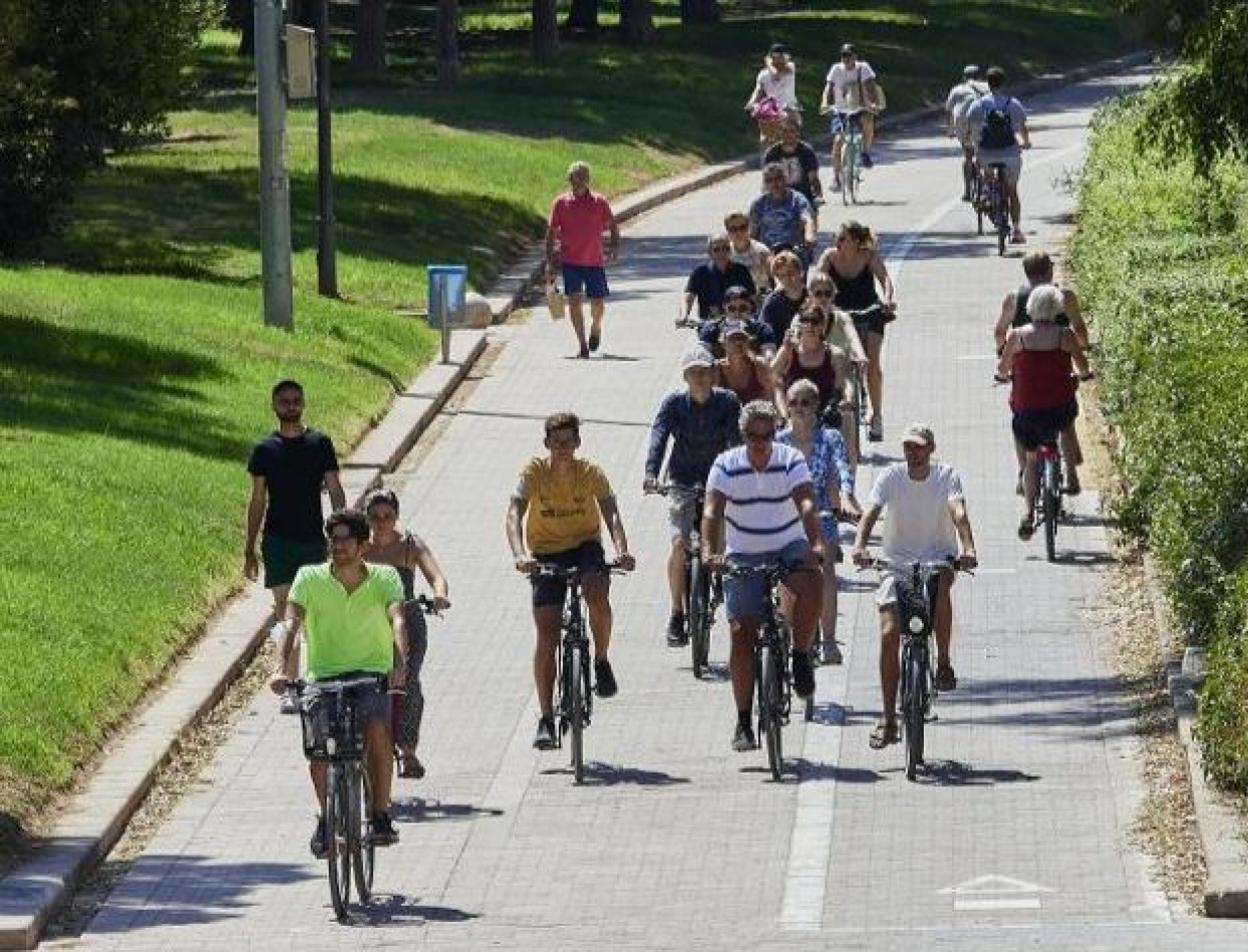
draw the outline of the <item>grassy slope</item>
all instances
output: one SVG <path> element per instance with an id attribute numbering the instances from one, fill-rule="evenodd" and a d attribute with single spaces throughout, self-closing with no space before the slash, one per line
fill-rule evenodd
<path id="1" fill-rule="evenodd" d="M 544 210 L 571 157 L 585 157 L 607 193 L 752 146 L 751 131 L 740 110 L 762 51 L 774 38 L 789 41 L 798 56 L 802 98 L 813 112 L 828 59 L 843 40 L 856 40 L 881 72 L 895 110 L 941 98 L 964 60 L 998 60 L 1017 74 L 1120 53 L 1128 44 L 1099 0 L 990 0 L 908 3 L 810 3 L 798 11 L 686 30 L 672 24 L 673 4 L 659 4 L 660 33 L 655 46 L 641 51 L 610 41 L 567 43 L 556 64 L 535 67 L 520 36 L 496 33 L 466 37 L 464 84 L 453 97 L 436 93 L 427 80 L 431 65 L 422 49 L 395 48 L 392 75 L 385 86 L 352 86 L 348 68 L 339 69 L 335 124 L 341 287 L 349 303 L 326 303 L 313 296 L 314 126 L 307 104 L 291 110 L 289 140 L 295 218 L 297 333 L 290 337 L 258 326 L 254 96 L 227 34 L 208 36 L 202 68 L 205 95 L 194 109 L 173 116 L 170 141 L 116 158 L 83 187 L 43 265 L 0 271 L 0 526 L 13 544 L 0 575 L 0 670 L 22 673 L 0 681 L 0 813 L 24 822 L 88 758 L 213 602 L 234 585 L 245 484 L 241 467 L 249 442 L 268 427 L 267 388 L 278 375 L 293 374 L 308 383 L 311 418 L 343 441 L 352 438 L 430 351 L 427 332 L 386 312 L 423 300 L 425 261 L 467 260 L 477 286 L 486 285 L 501 255 L 540 232 Z"/>

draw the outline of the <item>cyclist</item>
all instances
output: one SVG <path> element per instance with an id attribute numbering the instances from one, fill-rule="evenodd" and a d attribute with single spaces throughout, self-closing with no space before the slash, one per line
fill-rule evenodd
<path id="1" fill-rule="evenodd" d="M 869 360 L 855 325 L 848 313 L 834 306 L 837 289 L 831 275 L 813 268 L 808 276 L 807 287 L 811 300 L 830 313 L 827 334 L 827 341 L 849 354 L 852 361 L 865 367 Z"/>
<path id="2" fill-rule="evenodd" d="M 709 566 L 751 567 L 778 560 L 796 567 L 782 582 L 782 605 L 794 636 L 792 671 L 794 691 L 803 699 L 815 691 L 815 674 L 810 652 L 821 610 L 822 588 L 816 569 L 829 556 L 821 533 L 809 467 L 799 450 L 774 442 L 779 415 L 772 403 L 754 400 L 742 409 L 739 425 L 745 444 L 719 454 L 711 469 L 703 518 L 703 538 Z M 755 640 L 767 592 L 762 575 L 752 574 L 724 579 L 725 597 L 731 632 L 730 673 L 738 716 L 732 744 L 735 751 L 747 751 L 757 746 L 751 723 Z"/>
<path id="3" fill-rule="evenodd" d="M 800 124 L 801 113 L 796 91 L 796 66 L 787 47 L 781 43 L 773 43 L 770 48 L 757 75 L 754 87 L 744 109 L 759 120 L 760 141 L 767 142 L 776 122 L 785 118 L 792 118 Z M 764 100 L 769 100 L 770 111 L 763 112 Z"/>
<path id="4" fill-rule="evenodd" d="M 740 320 L 729 319 L 724 321 L 721 330 L 721 338 L 724 357 L 716 363 L 716 385 L 732 391 L 742 406 L 753 401 L 770 399 L 772 393 L 770 363 L 766 358 L 754 353 L 752 346 L 754 338 L 749 324 Z"/>
<path id="5" fill-rule="evenodd" d="M 964 67 L 962 80 L 951 88 L 945 103 L 948 137 L 958 139 L 963 152 L 962 172 L 964 187 L 962 201 L 971 201 L 971 184 L 974 173 L 974 146 L 967 123 L 967 114 L 972 103 L 989 93 L 989 86 L 979 78 L 981 71 L 979 66 L 971 64 Z"/>
<path id="6" fill-rule="evenodd" d="M 837 430 L 822 423 L 819 418 L 820 392 L 814 381 L 802 377 L 791 384 L 786 393 L 786 403 L 789 410 L 790 427 L 777 434 L 776 442 L 793 446 L 803 454 L 810 468 L 822 534 L 830 555 L 822 565 L 823 595 L 821 626 L 824 660 L 831 664 L 842 664 L 842 655 L 836 640 L 837 614 L 837 585 L 835 564 L 840 560 L 838 516 L 843 513 L 847 520 L 854 522 L 861 514 L 854 492 L 854 475 L 847 456 L 845 441 Z"/>
<path id="7" fill-rule="evenodd" d="M 760 321 L 767 326 L 771 340 L 763 342 L 763 353 L 770 357 L 789 332 L 794 319 L 811 298 L 803 278 L 803 265 L 797 255 L 790 251 L 782 251 L 773 255 L 771 263 L 772 275 L 776 285 L 764 300 L 759 316 Z"/>
<path id="8" fill-rule="evenodd" d="M 960 474 L 948 465 L 931 462 L 936 443 L 931 429 L 923 424 L 912 424 L 905 430 L 902 439 L 905 462 L 891 465 L 880 473 L 870 493 L 867 508 L 859 523 L 852 555 L 857 566 L 871 562 L 867 546 L 872 531 L 885 508 L 889 509 L 883 540 L 883 555 L 896 570 L 918 561 L 942 561 L 953 555 L 961 542 L 960 566 L 972 569 L 978 562 Z M 870 736 L 870 746 L 876 750 L 898 741 L 896 702 L 900 674 L 896 579 L 889 572 L 876 592 L 881 638 L 880 672 L 884 714 Z M 954 572 L 940 572 L 933 622 L 937 646 L 936 688 L 941 691 L 954 691 L 958 682 L 951 662 L 952 608 L 950 593 Z"/>
<path id="9" fill-rule="evenodd" d="M 1031 148 L 1026 111 L 1017 99 L 1005 93 L 1005 72 L 999 67 L 991 67 L 986 74 L 990 93 L 970 104 L 967 113 L 967 123 L 969 134 L 976 147 L 976 161 L 985 175 L 993 164 L 1003 165 L 1010 217 L 1013 227 L 1010 242 L 1021 245 L 1026 240 L 1021 228 L 1021 204 L 1018 188 L 1022 165 L 1021 150 Z"/>
<path id="10" fill-rule="evenodd" d="M 762 172 L 764 191 L 751 205 L 749 213 L 751 222 L 751 236 L 761 241 L 773 254 L 773 278 L 774 274 L 774 253 L 783 250 L 794 251 L 802 260 L 802 269 L 809 265 L 809 258 L 817 239 L 817 228 L 813 208 L 804 196 L 790 187 L 784 167 L 776 162 L 765 166 Z"/>
<path id="11" fill-rule="evenodd" d="M 364 514 L 351 508 L 334 512 L 324 523 L 329 543 L 329 562 L 300 568 L 291 587 L 286 607 L 285 627 L 278 644 L 269 685 L 276 694 L 286 693 L 298 667 L 291 648 L 305 624 L 306 660 L 309 704 L 315 703 L 317 681 L 377 674 L 376 688 L 358 690 L 356 714 L 365 725 L 365 756 L 372 794 L 369 839 L 376 846 L 389 846 L 399 839 L 390 816 L 391 764 L 390 700 L 382 682 L 387 678 L 391 689 L 403 687 L 408 646 L 404 619 L 402 582 L 394 567 L 366 563 L 363 556 L 370 531 Z M 310 846 L 313 856 L 324 857 L 328 847 L 324 818 L 327 766 L 324 760 L 312 759 L 308 765 L 320 812 Z"/>
<path id="12" fill-rule="evenodd" d="M 697 330 L 698 340 L 718 358 L 724 354 L 723 329 L 727 322 L 742 323 L 749 337 L 763 346 L 775 347 L 771 328 L 754 315 L 753 296 L 744 286 L 734 286 L 728 288 L 724 293 L 720 314 L 699 324 Z"/>
<path id="13" fill-rule="evenodd" d="M 831 161 L 834 179 L 833 190 L 840 190 L 841 153 L 844 146 L 845 133 L 852 122 L 862 129 L 862 165 L 867 168 L 872 167 L 873 161 L 870 152 L 874 139 L 874 115 L 872 108 L 881 101 L 880 91 L 876 81 L 876 73 L 866 61 L 860 60 L 854 45 L 846 43 L 841 48 L 839 61 L 829 68 L 821 98 L 820 113 L 825 113 L 832 109 L 831 132 L 834 138 L 831 154 Z"/>
<path id="14" fill-rule="evenodd" d="M 1072 328 L 1055 323 L 1065 304 L 1061 289 L 1049 284 L 1031 289 L 1026 306 L 1030 323 L 1009 330 L 996 372 L 998 381 L 1013 377 L 1010 399 L 1016 453 L 1022 457 L 1023 506 L 1018 529 L 1019 539 L 1029 540 L 1034 532 L 1034 510 L 1038 488 L 1035 467 L 1035 452 L 1053 435 L 1072 427 L 1078 411 L 1072 365 L 1078 369 L 1081 379 L 1089 379 L 1090 371 L 1084 351 Z M 1073 461 L 1067 460 L 1074 484 L 1079 485 Z"/>
<path id="15" fill-rule="evenodd" d="M 734 211 L 725 216 L 724 225 L 730 239 L 732 260 L 736 263 L 745 265 L 749 270 L 757 292 L 762 292 L 771 287 L 771 278 L 769 269 L 770 259 L 770 250 L 761 242 L 751 237 L 751 220 L 745 212 Z"/>
<path id="16" fill-rule="evenodd" d="M 819 165 L 817 154 L 811 146 L 800 138 L 800 123 L 788 117 L 782 124 L 780 141 L 774 144 L 763 154 L 763 165 L 778 164 L 784 168 L 789 186 L 804 196 L 809 203 L 817 219 L 817 207 L 823 200 L 822 187 L 818 172 Z"/>
<path id="17" fill-rule="evenodd" d="M 845 414 L 840 411 L 851 409 L 854 394 L 849 361 L 844 351 L 826 342 L 827 317 L 823 308 L 811 302 L 801 311 L 772 361 L 772 373 L 775 386 L 775 402 L 782 416 L 789 416 L 785 393 L 796 380 L 809 379 L 816 385 L 820 400 L 817 410 L 821 418 L 835 419 L 830 425 L 839 427 Z"/>
<path id="18" fill-rule="evenodd" d="M 714 356 L 700 344 L 686 352 L 681 359 L 681 369 L 686 385 L 685 389 L 672 391 L 661 402 L 651 428 L 643 488 L 647 492 L 657 491 L 660 471 L 669 439 L 673 444 L 668 464 L 669 506 L 672 540 L 667 566 L 671 606 L 666 638 L 668 646 L 677 647 L 687 643 L 684 604 L 687 586 L 685 555 L 687 542 L 701 515 L 695 487 L 705 487 L 712 463 L 722 451 L 739 443 L 738 420 L 741 405 L 733 392 L 715 386 Z"/>
<path id="19" fill-rule="evenodd" d="M 1003 299 L 1000 313 L 994 329 L 994 338 L 998 355 L 1002 353 L 1009 328 L 1023 326 L 1030 322 L 1026 309 L 1032 291 L 1037 287 L 1054 283 L 1054 264 L 1047 252 L 1042 250 L 1029 253 L 1023 257 L 1022 264 L 1026 282 L 1017 289 L 1007 293 Z M 1062 454 L 1068 465 L 1065 492 L 1077 496 L 1081 491 L 1077 469 L 1084 461 L 1075 426 L 1073 422 L 1060 433 Z M 1053 323 L 1070 327 L 1082 348 L 1086 351 L 1089 346 L 1089 334 L 1076 293 L 1071 289 L 1062 287 L 1063 306 Z M 1019 476 L 1017 494 L 1022 495 L 1022 472 L 1025 460 L 1021 448 L 1018 455 Z"/>
<path id="20" fill-rule="evenodd" d="M 629 572 L 634 566 L 616 499 L 605 474 L 596 464 L 575 455 L 581 444 L 579 418 L 571 412 L 559 412 L 547 417 L 544 424 L 547 456 L 533 458 L 522 470 L 508 509 L 506 528 L 517 571 L 531 577 L 533 612 L 537 638 L 534 657 L 534 678 L 541 712 L 533 746 L 542 750 L 554 748 L 553 689 L 556 675 L 555 664 L 566 586 L 564 578 L 537 574 L 538 562 L 553 563 L 564 568 L 579 567 L 583 573 L 582 583 L 594 644 L 594 666 L 597 695 L 605 699 L 617 694 L 617 683 L 608 657 L 613 619 L 609 596 L 609 574 L 599 533 L 605 520 L 621 568 Z"/>
<path id="21" fill-rule="evenodd" d="M 411 531 L 400 533 L 397 529 L 399 502 L 397 494 L 391 489 L 378 489 L 368 495 L 364 510 L 371 530 L 365 557 L 370 563 L 394 566 L 402 582 L 405 599 L 405 624 L 408 640 L 404 696 L 392 724 L 399 777 L 421 779 L 426 770 L 416 755 L 424 709 L 424 699 L 420 676 L 427 648 L 427 627 L 422 608 L 415 600 L 415 570 L 419 569 L 433 592 L 432 607 L 439 612 L 450 607 L 447 581 L 435 556 L 425 542 Z"/>
<path id="22" fill-rule="evenodd" d="M 732 261 L 729 235 L 720 233 L 713 236 L 708 240 L 707 247 L 708 260 L 695 267 L 687 280 L 679 323 L 687 321 L 695 301 L 698 309 L 698 316 L 701 321 L 706 321 L 721 314 L 725 293 L 729 288 L 744 287 L 752 296 L 756 290 L 753 279 L 747 267 Z"/>
<path id="23" fill-rule="evenodd" d="M 867 226 L 852 220 L 841 225 L 832 247 L 821 256 L 816 269 L 830 276 L 838 290 L 833 304 L 838 308 L 852 312 L 861 311 L 881 303 L 885 312 L 866 317 L 855 317 L 855 326 L 868 358 L 866 379 L 871 408 L 868 437 L 873 443 L 882 440 L 883 423 L 882 404 L 883 377 L 881 356 L 885 325 L 895 314 L 894 287 L 882 257 L 877 251 L 873 234 Z M 883 291 L 883 300 L 877 290 L 877 283 Z"/>

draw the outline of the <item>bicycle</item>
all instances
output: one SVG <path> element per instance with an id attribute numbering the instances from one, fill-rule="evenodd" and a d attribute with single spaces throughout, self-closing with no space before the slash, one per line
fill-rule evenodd
<path id="1" fill-rule="evenodd" d="M 861 119 L 863 109 L 847 114 L 847 121 L 840 131 L 843 138 L 839 174 L 843 204 L 847 206 L 860 203 L 860 190 L 863 178 L 861 157 L 863 150 Z"/>
<path id="2" fill-rule="evenodd" d="M 304 697 L 301 706 L 304 751 L 307 757 L 327 760 L 326 797 L 323 819 L 326 841 L 326 858 L 331 901 L 337 918 L 341 921 L 348 919 L 352 881 L 360 905 L 367 905 L 371 898 L 375 867 L 375 847 L 368 837 L 368 826 L 372 811 L 372 790 L 364 763 L 364 729 L 357 716 L 356 703 L 358 691 L 386 686 L 387 678 L 381 674 L 313 682 L 294 681 L 291 686 Z"/>
<path id="3" fill-rule="evenodd" d="M 742 577 L 755 574 L 763 574 L 769 594 L 763 601 L 763 611 L 754 646 L 755 675 L 755 690 L 758 706 L 758 730 L 765 743 L 769 767 L 773 780 L 781 781 L 783 770 L 782 728 L 790 716 L 792 691 L 789 662 L 792 640 L 788 626 L 779 614 L 777 586 L 790 572 L 801 571 L 801 567 L 779 562 L 771 562 L 756 566 L 727 566 L 723 572 L 730 577 Z"/>
<path id="4" fill-rule="evenodd" d="M 904 567 L 894 566 L 884 559 L 874 559 L 868 565 L 879 570 L 893 572 L 897 588 L 896 610 L 902 642 L 901 655 L 900 709 L 906 756 L 906 778 L 914 782 L 918 770 L 924 763 L 926 721 L 937 719 L 931 710 L 936 694 L 932 646 L 937 588 L 940 571 L 969 571 L 956 556 L 943 560 L 911 563 Z"/>
<path id="5" fill-rule="evenodd" d="M 564 734 L 570 734 L 570 761 L 576 785 L 584 782 L 584 730 L 590 723 L 592 715 L 592 685 L 590 673 L 590 648 L 582 590 L 582 570 L 578 567 L 565 567 L 551 563 L 538 562 L 534 574 L 563 578 L 567 584 L 567 592 L 561 627 L 562 634 L 556 654 L 557 688 L 555 707 L 557 719 L 556 746 L 562 748 Z M 623 573 L 617 563 L 608 563 L 606 569 L 614 574 Z"/>
<path id="6" fill-rule="evenodd" d="M 969 198 L 969 202 L 976 215 L 977 233 L 981 237 L 984 233 L 985 208 L 983 203 L 985 187 L 984 176 L 977 162 L 971 161 L 971 175 L 966 184 Z"/>
<path id="7" fill-rule="evenodd" d="M 985 215 L 996 229 L 998 249 L 998 254 L 1003 256 L 1010 233 L 1010 224 L 1008 206 L 1008 192 L 1005 179 L 1005 165 L 1001 163 L 992 163 L 988 168 L 988 174 L 982 177 L 980 200 L 975 204 L 980 224 L 980 234 L 983 234 L 982 221 Z"/>
<path id="8" fill-rule="evenodd" d="M 1035 454 L 1035 464 L 1037 492 L 1035 501 L 1036 521 L 1043 522 L 1046 558 L 1050 562 L 1056 561 L 1056 539 L 1058 524 L 1064 514 L 1062 497 L 1063 475 L 1063 460 L 1059 445 L 1058 436 L 1056 432 L 1046 434 Z"/>
<path id="9" fill-rule="evenodd" d="M 684 611 L 686 622 L 686 631 L 690 645 L 693 676 L 700 680 L 709 669 L 709 650 L 711 634 L 717 610 L 723 600 L 722 585 L 712 574 L 703 561 L 700 522 L 698 518 L 685 541 L 684 549 L 685 581 Z M 692 495 L 696 506 L 696 512 L 700 513 L 705 501 L 705 489 L 701 484 L 689 487 L 669 483 L 657 485 L 648 492 L 666 497 L 674 492 Z"/>

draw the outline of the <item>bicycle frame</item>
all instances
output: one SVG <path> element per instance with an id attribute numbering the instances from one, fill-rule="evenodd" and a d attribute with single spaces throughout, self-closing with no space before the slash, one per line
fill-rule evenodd
<path id="1" fill-rule="evenodd" d="M 581 583 L 579 574 L 569 578 L 562 623 L 562 635 L 558 651 L 557 663 L 559 692 L 556 704 L 559 720 L 558 742 L 562 747 L 562 735 L 572 727 L 575 714 L 570 708 L 574 687 L 572 679 L 579 675 L 582 680 L 582 691 L 584 710 L 582 727 L 588 725 L 592 711 L 592 693 L 589 689 L 590 684 L 589 667 L 589 639 L 587 634 Z M 572 659 L 578 647 L 581 663 L 579 672 L 572 670 Z"/>
<path id="2" fill-rule="evenodd" d="M 1036 514 L 1043 525 L 1047 560 L 1056 561 L 1056 535 L 1058 522 L 1062 514 L 1062 458 L 1057 435 L 1053 434 L 1051 439 L 1046 439 L 1037 450 L 1035 456 L 1036 494 L 1034 502 Z"/>
<path id="3" fill-rule="evenodd" d="M 848 116 L 848 122 L 841 132 L 842 148 L 840 167 L 837 171 L 841 181 L 843 202 L 846 205 L 858 203 L 858 187 L 862 181 L 861 162 L 862 146 L 861 113 L 853 113 Z"/>

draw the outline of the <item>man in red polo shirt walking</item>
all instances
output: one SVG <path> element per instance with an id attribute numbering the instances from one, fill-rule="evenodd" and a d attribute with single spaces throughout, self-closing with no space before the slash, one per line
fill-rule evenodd
<path id="1" fill-rule="evenodd" d="M 604 264 L 603 232 L 609 232 L 605 258 L 615 260 L 619 242 L 619 231 L 608 201 L 589 189 L 590 169 L 586 163 L 577 160 L 568 169 L 569 192 L 558 196 L 552 204 L 545 241 L 549 272 L 552 276 L 560 265 L 572 325 L 578 340 L 580 358 L 586 358 L 599 347 L 605 299 L 608 293 Z M 590 300 L 591 326 L 587 341 L 582 306 L 585 296 Z"/>

